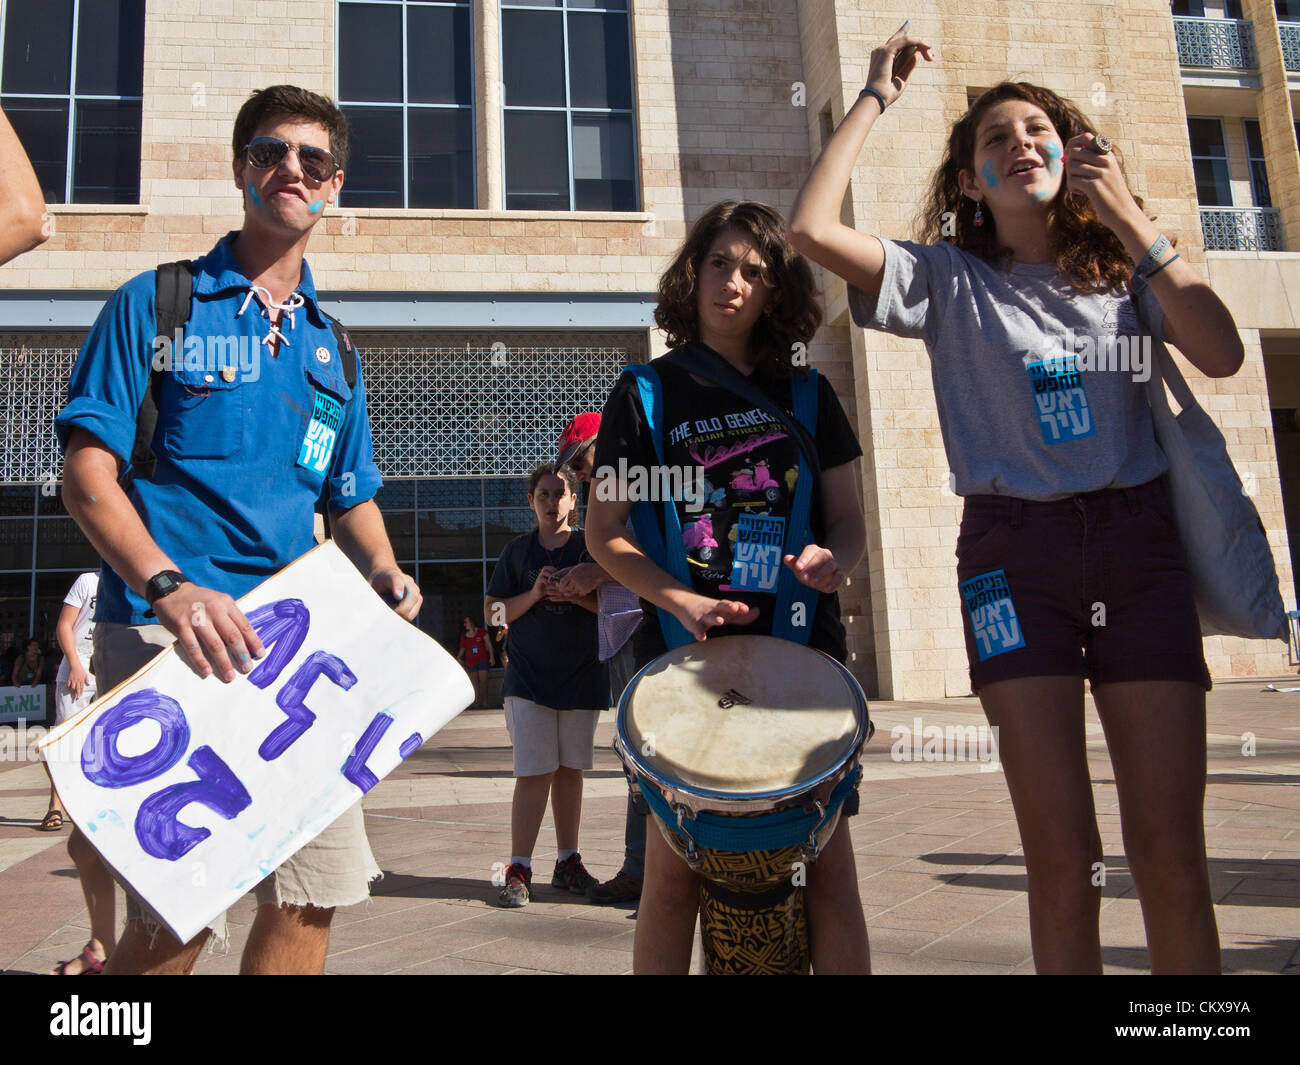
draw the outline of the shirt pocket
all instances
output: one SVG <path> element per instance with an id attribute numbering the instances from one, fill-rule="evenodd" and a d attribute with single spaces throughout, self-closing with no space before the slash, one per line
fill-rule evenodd
<path id="1" fill-rule="evenodd" d="M 172 457 L 180 459 L 227 459 L 236 456 L 242 448 L 245 423 L 245 406 L 247 394 L 238 375 L 227 382 L 218 370 L 175 370 L 164 377 L 163 400 L 160 418 L 163 424 L 163 446 Z"/>
<path id="2" fill-rule="evenodd" d="M 352 392 L 341 373 L 333 373 L 326 369 L 308 366 L 306 370 L 310 399 L 295 457 L 296 464 L 315 477 L 325 478 L 337 453 L 347 408 Z"/>

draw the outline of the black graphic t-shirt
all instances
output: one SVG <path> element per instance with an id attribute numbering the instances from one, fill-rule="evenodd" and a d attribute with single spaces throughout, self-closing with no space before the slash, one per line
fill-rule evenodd
<path id="1" fill-rule="evenodd" d="M 777 586 L 784 564 L 782 547 L 798 475 L 800 449 L 783 424 L 728 390 L 699 382 L 684 369 L 657 361 L 650 363 L 662 381 L 664 465 L 674 471 L 703 468 L 704 481 L 673 492 L 694 590 L 713 598 L 742 601 L 759 609 L 760 617 L 749 625 L 721 626 L 708 635 L 771 634 Z M 620 475 L 659 466 L 634 379 L 626 375 L 616 385 L 604 407 L 595 458 L 597 470 L 607 466 Z M 833 469 L 863 454 L 831 385 L 819 374 L 817 423 L 814 437 L 822 469 Z M 842 661 L 847 653 L 837 595 L 819 595 L 808 644 Z M 656 609 L 645 603 L 645 621 L 634 638 L 637 661 L 644 661 L 667 650 Z M 785 411 L 792 405 L 789 382 L 752 381 Z M 813 542 L 825 545 L 819 485 L 814 487 L 809 520 Z M 645 483 L 648 491 L 660 492 L 664 485 L 652 478 Z M 664 527 L 662 508 L 655 506 L 661 533 Z"/>
<path id="2" fill-rule="evenodd" d="M 598 660 L 597 615 L 577 604 L 542 600 L 509 624 L 506 640 L 507 663 L 502 695 L 523 698 L 556 710 L 609 708 L 608 668 Z M 506 544 L 486 589 L 489 597 L 507 599 L 530 590 L 542 569 L 549 565 L 558 570 L 590 560 L 582 530 L 573 530 L 564 546 L 547 551 L 541 544 L 536 529 Z"/>

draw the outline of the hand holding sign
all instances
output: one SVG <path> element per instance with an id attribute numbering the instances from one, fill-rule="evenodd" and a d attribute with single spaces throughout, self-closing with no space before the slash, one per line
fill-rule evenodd
<path id="1" fill-rule="evenodd" d="M 474 698 L 469 679 L 449 654 L 385 605 L 332 542 L 311 551 L 241 600 L 238 605 L 264 657 L 227 687 L 195 675 L 172 648 L 48 737 L 42 747 L 66 808 L 102 856 L 184 942 L 331 823 Z"/>

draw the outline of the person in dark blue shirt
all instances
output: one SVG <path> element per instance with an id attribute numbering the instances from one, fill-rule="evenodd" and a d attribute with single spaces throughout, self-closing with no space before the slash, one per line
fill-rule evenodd
<path id="1" fill-rule="evenodd" d="M 392 600 L 399 615 L 413 621 L 422 602 L 419 588 L 397 565 L 374 496 L 382 483 L 373 461 L 362 373 L 350 385 L 337 340 L 321 309 L 303 252 L 314 227 L 340 193 L 347 156 L 347 120 L 332 101 L 294 86 L 276 86 L 253 93 L 235 120 L 232 175 L 243 199 L 244 225 L 194 264 L 191 314 L 177 343 L 156 342 L 154 272 L 135 277 L 110 298 L 89 334 L 71 377 L 69 402 L 56 421 L 65 456 L 65 505 L 104 559 L 95 630 L 95 674 L 106 691 L 171 643 L 198 674 L 228 682 L 249 671 L 265 649 L 234 600 L 314 546 L 313 515 L 327 509 L 334 539 L 376 590 Z M 244 955 L 244 972 L 320 972 L 323 966 L 333 908 L 363 901 L 378 870 L 369 851 L 359 804 L 258 886 L 259 908 Z M 106 971 L 189 972 L 209 931 L 184 944 L 152 924 L 143 905 L 128 892 L 128 925 Z M 94 938 L 112 950 L 112 883 L 88 843 L 78 832 L 69 846 L 83 878 Z M 125 492 L 118 479 L 130 463 L 140 402 L 150 385 L 151 372 L 162 373 L 151 477 L 135 476 Z"/>

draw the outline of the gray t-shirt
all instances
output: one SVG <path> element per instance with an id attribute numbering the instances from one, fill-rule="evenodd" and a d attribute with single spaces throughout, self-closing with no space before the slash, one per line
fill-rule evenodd
<path id="1" fill-rule="evenodd" d="M 1040 502 L 1107 488 L 1133 487 L 1164 474 L 1169 464 L 1155 440 L 1144 382 L 1156 370 L 1155 355 L 1162 338 L 1163 312 L 1146 282 L 1134 279 L 1134 297 L 1122 290 L 1089 295 L 1072 289 L 1051 264 L 997 266 L 944 242 L 928 245 L 884 240 L 885 266 L 879 298 L 849 286 L 849 306 L 857 325 L 924 340 L 929 351 L 940 425 L 956 494 L 1001 494 Z"/>

